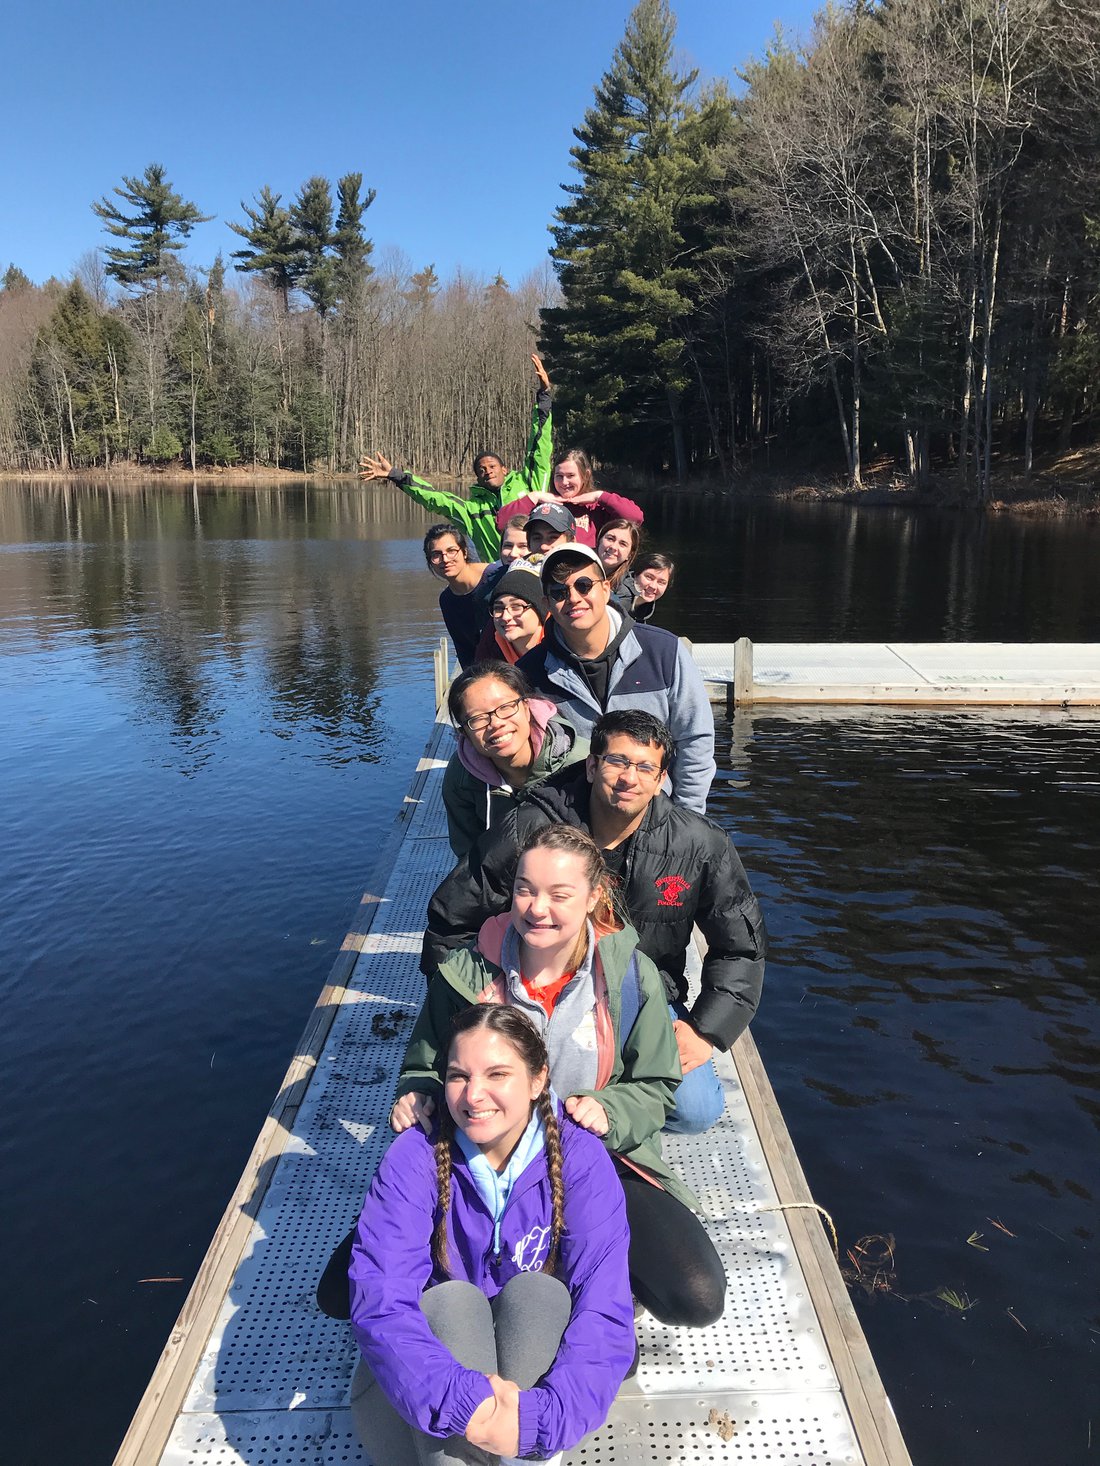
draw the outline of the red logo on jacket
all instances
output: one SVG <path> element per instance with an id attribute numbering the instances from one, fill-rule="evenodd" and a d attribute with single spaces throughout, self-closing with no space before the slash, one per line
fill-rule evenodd
<path id="1" fill-rule="evenodd" d="M 655 879 L 655 885 L 662 895 L 657 905 L 679 907 L 683 905 L 683 896 L 691 889 L 691 885 L 679 875 L 667 875 Z"/>

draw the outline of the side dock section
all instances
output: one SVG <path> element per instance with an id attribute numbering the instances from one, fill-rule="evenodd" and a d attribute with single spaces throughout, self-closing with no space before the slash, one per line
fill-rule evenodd
<path id="1" fill-rule="evenodd" d="M 731 643 L 696 643 L 691 648 L 713 701 L 726 702 L 727 708 L 756 704 L 852 704 L 968 706 L 1100 706 L 1100 643 L 861 643 L 755 644 L 745 637 Z"/>
<path id="2" fill-rule="evenodd" d="M 348 937 L 116 1459 L 116 1465 L 368 1466 L 345 1405 L 356 1352 L 349 1327 L 319 1314 L 313 1292 L 328 1255 L 353 1222 L 371 1174 L 385 1148 L 393 1082 L 425 987 L 418 966 L 424 912 L 431 892 L 452 864 L 440 789 L 452 732 L 437 722 Z M 644 1315 L 638 1322 L 642 1358 L 637 1376 L 626 1382 L 603 1429 L 566 1455 L 569 1466 L 648 1466 L 655 1462 L 785 1463 L 794 1466 L 909 1466 L 909 1458 L 752 1039 L 747 1034 L 721 1065 L 727 1111 L 707 1136 L 666 1138 L 666 1152 L 699 1197 L 730 1280 L 726 1314 L 709 1330 L 666 1329 Z"/>

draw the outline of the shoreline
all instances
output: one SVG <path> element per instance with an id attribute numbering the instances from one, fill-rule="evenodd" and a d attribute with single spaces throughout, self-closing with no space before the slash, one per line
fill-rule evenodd
<path id="1" fill-rule="evenodd" d="M 1007 473 L 999 492 L 982 505 L 953 482 L 940 481 L 921 491 L 901 481 L 873 481 L 857 489 L 842 482 L 804 481 L 750 474 L 738 483 L 722 483 L 707 477 L 677 485 L 652 479 L 637 480 L 628 474 L 615 477 L 619 488 L 643 494 L 704 494 L 747 502 L 815 503 L 895 508 L 953 510 L 1038 517 L 1090 517 L 1100 515 L 1100 489 L 1065 478 L 1052 482 L 1039 475 L 1026 483 Z M 196 469 L 147 467 L 128 463 L 120 467 L 59 470 L 0 468 L 0 483 L 16 482 L 67 487 L 85 485 L 123 489 L 156 486 L 184 489 L 219 487 L 265 489 L 302 485 L 317 488 L 343 488 L 360 484 L 355 471 L 332 474 L 325 471 L 305 471 L 264 467 L 202 468 Z M 426 478 L 448 488 L 464 482 L 448 475 L 427 473 Z"/>

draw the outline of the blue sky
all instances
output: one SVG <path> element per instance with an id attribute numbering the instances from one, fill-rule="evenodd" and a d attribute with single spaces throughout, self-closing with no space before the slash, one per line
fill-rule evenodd
<path id="1" fill-rule="evenodd" d="M 200 267 L 241 244 L 226 225 L 266 182 L 289 200 L 308 176 L 360 171 L 378 195 L 364 222 L 378 253 L 390 245 L 446 276 L 458 265 L 488 277 L 500 270 L 512 283 L 545 259 L 548 226 L 570 173 L 568 147 L 630 14 L 630 0 L 559 0 L 553 5 L 520 0 L 263 0 L 195 0 L 180 6 L 157 0 L 26 0 L 6 15 L 0 81 L 0 271 L 13 261 L 36 281 L 70 274 L 79 256 L 105 239 L 89 204 L 153 160 L 163 164 L 174 187 L 217 219 L 196 229 L 186 258 Z M 734 0 L 681 0 L 677 12 L 679 59 L 706 77 L 727 76 L 765 48 L 777 21 L 794 34 L 805 31 L 818 5 L 807 0 L 773 0 L 762 8 Z"/>

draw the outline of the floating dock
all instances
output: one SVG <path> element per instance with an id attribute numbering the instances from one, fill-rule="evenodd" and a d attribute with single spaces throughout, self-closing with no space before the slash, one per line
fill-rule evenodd
<path id="1" fill-rule="evenodd" d="M 728 707 L 767 703 L 1016 706 L 1021 705 L 1100 706 L 1100 643 L 819 643 L 815 644 L 755 643 L 744 637 L 733 643 L 694 643 L 691 648 L 713 701 L 725 702 Z"/>
<path id="2" fill-rule="evenodd" d="M 440 788 L 452 730 L 437 721 L 393 831 L 379 854 L 379 881 L 368 891 L 197 1277 L 115 1461 L 123 1466 L 368 1466 L 345 1403 L 357 1352 L 349 1325 L 325 1318 L 315 1306 L 315 1287 L 328 1255 L 356 1218 L 367 1183 L 386 1145 L 393 1084 L 425 986 L 417 965 L 427 898 L 452 865 Z M 566 1455 L 567 1466 L 644 1466 L 713 1462 L 776 1466 L 909 1466 L 910 1460 L 754 1044 L 747 1033 L 720 1064 L 727 1106 L 719 1125 L 702 1137 L 665 1137 L 665 1152 L 698 1196 L 730 1279 L 725 1316 L 708 1330 L 669 1329 L 641 1316 L 639 1372 L 624 1384 L 605 1427 Z"/>

